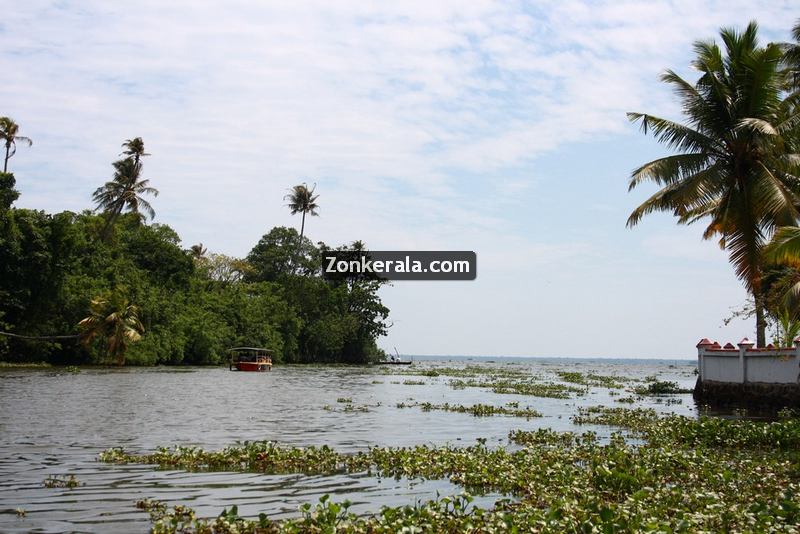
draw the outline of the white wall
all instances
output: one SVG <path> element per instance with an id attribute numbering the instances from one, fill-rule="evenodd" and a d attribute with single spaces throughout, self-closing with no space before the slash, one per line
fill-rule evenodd
<path id="1" fill-rule="evenodd" d="M 746 356 L 747 382 L 782 383 L 797 383 L 800 369 L 796 355 L 791 355 L 788 359 L 784 359 L 774 356 Z"/>
<path id="2" fill-rule="evenodd" d="M 800 382 L 800 348 L 769 351 L 754 350 L 744 351 L 744 374 L 739 352 L 723 352 L 700 347 L 698 352 L 701 380 L 735 383 L 741 383 L 743 374 L 745 382 L 755 382 L 777 384 L 795 384 Z"/>
<path id="3" fill-rule="evenodd" d="M 739 357 L 738 353 L 730 355 L 704 355 L 703 360 L 702 379 L 723 382 L 730 382 L 737 383 L 741 382 L 741 374 Z"/>

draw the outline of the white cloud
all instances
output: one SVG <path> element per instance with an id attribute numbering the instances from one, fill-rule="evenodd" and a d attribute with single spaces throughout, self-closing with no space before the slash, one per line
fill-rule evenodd
<path id="1" fill-rule="evenodd" d="M 576 142 L 586 143 L 632 131 L 623 113 L 636 108 L 671 115 L 678 111 L 668 92 L 657 84 L 657 74 L 667 66 L 686 71 L 693 39 L 714 36 L 718 27 L 759 19 L 766 38 L 787 38 L 796 7 L 787 2 L 608 2 L 550 1 L 541 3 L 476 1 L 362 2 L 139 2 L 132 4 L 95 1 L 68 3 L 32 0 L 6 10 L 0 27 L 1 113 L 13 116 L 36 144 L 11 160 L 23 194 L 19 205 L 53 210 L 86 208 L 93 190 L 107 179 L 123 139 L 142 135 L 151 154 L 145 171 L 162 193 L 154 203 L 160 221 L 172 224 L 189 243 L 201 241 L 214 251 L 243 255 L 269 227 L 293 223 L 281 200 L 288 187 L 302 180 L 319 183 L 322 217 L 309 221 L 310 236 L 336 244 L 360 238 L 380 248 L 468 248 L 481 252 L 487 266 L 526 265 L 544 257 L 564 261 L 596 254 L 604 247 L 569 234 L 531 237 L 519 220 L 547 177 L 537 166 L 538 158 Z M 648 245 L 663 251 L 671 244 L 656 237 Z M 586 207 L 604 205 L 588 198 Z"/>

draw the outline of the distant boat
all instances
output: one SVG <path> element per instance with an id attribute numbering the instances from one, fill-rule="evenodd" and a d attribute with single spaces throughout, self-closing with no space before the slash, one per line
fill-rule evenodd
<path id="1" fill-rule="evenodd" d="M 401 360 L 398 352 L 395 346 L 394 348 L 396 356 L 392 356 L 389 360 L 385 360 L 374 362 L 378 365 L 409 365 L 413 362 L 410 360 Z"/>
<path id="2" fill-rule="evenodd" d="M 249 347 L 236 347 L 228 350 L 230 355 L 229 370 L 256 372 L 271 371 L 272 367 L 271 350 L 265 348 Z"/>

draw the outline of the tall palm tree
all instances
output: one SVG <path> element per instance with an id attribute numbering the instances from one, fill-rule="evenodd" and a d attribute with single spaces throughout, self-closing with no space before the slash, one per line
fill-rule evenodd
<path id="1" fill-rule="evenodd" d="M 205 257 L 207 253 L 207 248 L 203 246 L 203 242 L 197 244 L 190 247 L 190 253 L 193 258 L 199 260 Z"/>
<path id="2" fill-rule="evenodd" d="M 109 295 L 95 298 L 90 302 L 90 315 L 85 318 L 78 323 L 81 339 L 87 345 L 97 338 L 104 339 L 106 343 L 106 349 L 108 357 L 115 359 L 118 365 L 125 365 L 125 354 L 130 344 L 140 340 L 144 332 L 144 328 L 138 316 L 138 308 L 130 303 L 118 290 Z"/>
<path id="3" fill-rule="evenodd" d="M 317 210 L 319 207 L 316 201 L 319 196 L 314 194 L 316 183 L 310 190 L 305 182 L 304 184 L 297 185 L 290 189 L 290 193 L 283 198 L 288 201 L 287 207 L 289 207 L 292 215 L 302 212 L 302 218 L 300 236 L 300 242 L 301 244 L 304 233 L 304 227 L 306 214 L 313 216 L 318 216 Z"/>
<path id="4" fill-rule="evenodd" d="M 106 213 L 108 218 L 101 234 L 106 238 L 115 221 L 124 210 L 135 213 L 141 218 L 148 216 L 152 219 L 155 215 L 154 209 L 144 197 L 144 195 L 158 196 L 158 190 L 149 186 L 149 180 L 140 178 L 143 164 L 136 158 L 145 155 L 142 150 L 138 155 L 134 154 L 124 159 L 113 163 L 115 170 L 114 178 L 94 192 L 93 199 L 99 209 Z"/>
<path id="5" fill-rule="evenodd" d="M 681 100 L 686 123 L 679 123 L 642 113 L 628 113 L 631 122 L 639 122 L 644 133 L 651 131 L 657 140 L 680 153 L 648 162 L 632 172 L 629 190 L 645 182 L 654 182 L 660 189 L 632 212 L 627 222 L 628 227 L 634 226 L 647 214 L 658 211 L 672 212 L 682 225 L 707 220 L 704 238 L 718 237 L 720 246 L 727 251 L 737 274 L 755 300 L 757 340 L 758 346 L 764 346 L 766 325 L 761 287 L 762 271 L 762 248 L 776 227 L 796 224 L 800 202 L 800 182 L 793 130 L 798 124 L 797 110 L 781 91 L 785 78 L 779 64 L 782 58 L 781 46 L 772 44 L 762 47 L 757 44 L 757 25 L 752 21 L 743 33 L 730 29 L 721 29 L 724 52 L 713 42 L 699 41 L 694 46 L 696 58 L 691 65 L 702 75 L 693 85 L 672 71 L 666 71 L 661 78 L 672 87 Z"/>
<path id="6" fill-rule="evenodd" d="M 16 144 L 18 142 L 32 146 L 32 140 L 24 136 L 18 135 L 19 127 L 17 123 L 12 119 L 8 117 L 0 117 L 0 140 L 2 140 L 5 146 L 5 156 L 3 173 L 6 173 L 8 161 L 16 152 Z"/>

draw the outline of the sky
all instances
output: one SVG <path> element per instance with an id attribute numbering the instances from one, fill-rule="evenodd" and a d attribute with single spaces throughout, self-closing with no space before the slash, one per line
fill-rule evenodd
<path id="1" fill-rule="evenodd" d="M 34 145 L 20 148 L 10 162 L 21 196 L 16 206 L 54 211 L 90 209 L 92 192 L 110 178 L 123 141 L 141 135 L 150 154 L 143 173 L 161 193 L 153 202 L 157 222 L 170 225 L 182 236 L 184 248 L 201 241 L 210 251 L 242 257 L 274 225 L 299 226 L 282 199 L 293 184 L 317 184 L 321 216 L 306 221 L 307 237 L 336 246 L 361 239 L 373 250 L 475 250 L 478 260 L 478 279 L 468 282 L 397 282 L 380 290 L 393 327 L 378 345 L 401 354 L 692 358 L 699 338 L 735 342 L 754 333 L 753 321 L 722 323 L 747 297 L 722 250 L 701 238 L 702 225 L 678 226 L 669 215 L 653 215 L 631 230 L 624 225 L 630 212 L 656 189 L 649 187 L 626 191 L 631 170 L 667 152 L 625 119 L 628 110 L 681 120 L 679 104 L 658 76 L 668 67 L 691 79 L 692 42 L 716 38 L 719 28 L 759 21 L 762 41 L 787 41 L 800 12 L 787 1 L 461 1 L 357 2 L 55 1 L 26 0 L 5 7 L 0 25 L 0 114 L 14 118 Z"/>

